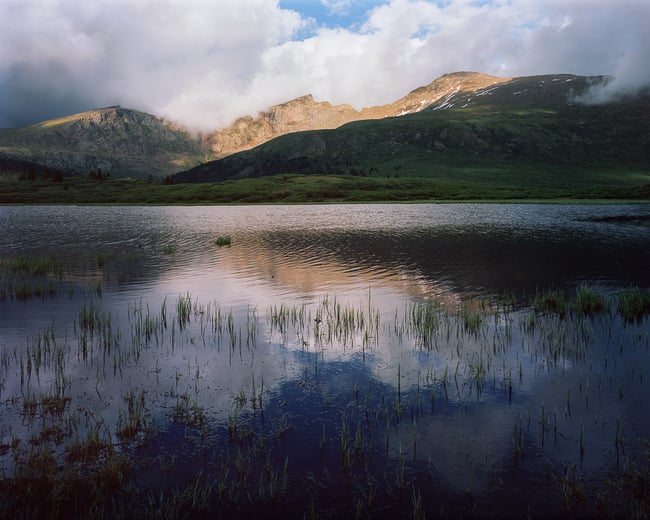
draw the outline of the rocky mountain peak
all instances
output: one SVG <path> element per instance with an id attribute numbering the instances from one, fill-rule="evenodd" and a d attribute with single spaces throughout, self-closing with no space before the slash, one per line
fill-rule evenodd
<path id="1" fill-rule="evenodd" d="M 248 116 L 237 119 L 231 126 L 208 135 L 205 139 L 205 143 L 218 158 L 240 151 L 252 148 L 275 137 L 289 133 L 317 129 L 329 129 L 336 128 L 346 123 L 360 118 L 360 113 L 349 105 L 334 105 L 325 101 L 315 101 L 311 94 L 307 94 L 284 103 L 272 106 L 267 110 L 259 113 L 255 118 Z"/>
<path id="2" fill-rule="evenodd" d="M 420 111 L 428 108 L 435 104 L 443 104 L 459 93 L 474 92 L 498 84 L 508 82 L 512 78 L 505 78 L 473 72 L 462 71 L 443 75 L 427 85 L 413 90 L 403 98 L 391 104 L 397 116 Z"/>

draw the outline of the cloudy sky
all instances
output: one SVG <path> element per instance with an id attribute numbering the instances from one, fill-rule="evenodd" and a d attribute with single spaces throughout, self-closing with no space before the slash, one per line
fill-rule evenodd
<path id="1" fill-rule="evenodd" d="M 362 107 L 390 102 L 448 72 L 470 70 L 503 76 L 560 73 L 615 76 L 607 91 L 594 93 L 601 99 L 615 91 L 633 90 L 650 83 L 650 0 L 117 0 L 0 0 L 0 127 L 17 126 L 93 108 L 117 104 L 163 116 L 202 131 L 223 127 L 239 116 L 256 113 L 273 105 L 311 92 L 316 99 Z"/>

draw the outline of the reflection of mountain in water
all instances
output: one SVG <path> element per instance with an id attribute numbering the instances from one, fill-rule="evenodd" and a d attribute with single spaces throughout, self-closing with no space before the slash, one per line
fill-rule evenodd
<path id="1" fill-rule="evenodd" d="M 583 281 L 601 284 L 650 286 L 650 253 L 645 226 L 608 220 L 622 214 L 643 219 L 647 211 L 641 207 L 589 207 L 513 205 L 461 205 L 365 206 L 337 206 L 193 208 L 75 208 L 4 208 L 0 214 L 0 225 L 8 231 L 0 254 L 53 255 L 69 258 L 76 267 L 72 275 L 92 288 L 102 282 L 104 291 L 115 289 L 132 291 L 147 287 L 169 297 L 192 292 L 196 297 L 257 305 L 285 296 L 291 300 L 318 297 L 323 294 L 363 294 L 369 288 L 397 296 L 421 297 L 444 294 L 461 298 L 507 291 L 523 296 L 551 286 L 570 288 Z M 220 248 L 214 244 L 219 234 L 232 234 L 233 246 Z"/>
<path id="2" fill-rule="evenodd" d="M 514 291 L 518 295 L 533 294 L 538 288 L 559 287 L 570 288 L 581 282 L 650 285 L 650 279 L 644 266 L 650 264 L 650 250 L 641 237 L 600 237 L 585 231 L 564 232 L 553 229 L 531 230 L 503 226 L 498 228 L 485 226 L 468 229 L 448 228 L 444 229 L 422 228 L 398 232 L 382 231 L 272 231 L 254 236 L 244 247 L 231 249 L 220 261 L 230 269 L 252 273 L 302 294 L 354 287 L 389 286 L 415 296 L 429 296 L 445 292 L 460 292 L 470 296 Z"/>

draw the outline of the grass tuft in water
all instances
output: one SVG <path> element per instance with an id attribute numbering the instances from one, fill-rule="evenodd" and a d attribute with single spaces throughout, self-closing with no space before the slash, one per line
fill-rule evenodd
<path id="1" fill-rule="evenodd" d="M 43 276 L 51 274 L 61 280 L 66 270 L 66 266 L 62 259 L 52 255 L 44 257 L 37 256 L 33 257 L 24 256 L 10 257 L 0 259 L 0 270 L 36 276 Z"/>
<path id="2" fill-rule="evenodd" d="M 580 313 L 587 315 L 597 314 L 606 310 L 607 304 L 603 296 L 585 284 L 581 284 L 576 291 L 575 302 L 576 310 Z"/>
<path id="3" fill-rule="evenodd" d="M 537 312 L 542 312 L 558 314 L 561 318 L 566 315 L 567 305 L 564 294 L 561 290 L 552 289 L 542 292 L 537 292 L 533 299 L 532 304 L 533 309 Z"/>
<path id="4" fill-rule="evenodd" d="M 619 295 L 618 302 L 618 310 L 625 320 L 630 322 L 635 321 L 640 321 L 644 315 L 650 314 L 650 291 L 642 289 L 636 286 L 634 286 L 623 290 Z"/>
<path id="5" fill-rule="evenodd" d="M 217 238 L 215 242 L 216 245 L 221 247 L 222 246 L 230 246 L 232 243 L 232 237 L 229 235 L 222 235 Z"/>
<path id="6" fill-rule="evenodd" d="M 166 244 L 160 247 L 160 252 L 163 254 L 169 255 L 174 254 L 177 250 L 177 246 L 174 244 Z"/>

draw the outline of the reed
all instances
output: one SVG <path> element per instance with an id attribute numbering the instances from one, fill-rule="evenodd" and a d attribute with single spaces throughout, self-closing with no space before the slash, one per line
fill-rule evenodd
<path id="1" fill-rule="evenodd" d="M 623 443 L 622 422 L 593 426 L 587 421 L 611 397 L 626 399 L 643 385 L 643 366 L 620 372 L 627 350 L 642 358 L 649 342 L 642 323 L 623 326 L 622 316 L 598 312 L 593 304 L 578 304 L 580 288 L 563 313 L 552 306 L 514 310 L 511 303 L 483 300 L 445 306 L 433 299 L 406 304 L 385 318 L 368 299 L 356 304 L 328 295 L 310 304 L 274 303 L 268 307 L 266 321 L 258 319 L 254 305 L 225 311 L 216 301 L 204 305 L 187 293 L 180 295 L 169 313 L 166 300 L 156 307 L 139 300 L 129 305 L 123 322 L 94 298 L 80 305 L 73 327 L 53 323 L 30 338 L 24 346 L 0 349 L 0 391 L 10 425 L 0 425 L 0 471 L 24 470 L 75 486 L 67 471 L 83 471 L 91 479 L 106 478 L 113 488 L 97 488 L 97 509 L 81 504 L 72 516 L 88 516 L 97 511 L 116 513 L 111 504 L 146 515 L 154 511 L 180 515 L 209 514 L 217 510 L 240 517 L 292 506 L 316 498 L 295 482 L 331 493 L 344 488 L 352 491 L 341 499 L 346 512 L 374 516 L 410 503 L 414 517 L 430 512 L 430 475 L 423 468 L 432 455 L 431 442 L 443 421 L 447 428 L 500 399 L 503 416 L 511 420 L 513 466 L 523 466 L 527 452 L 562 450 L 567 438 L 574 444 L 569 457 L 578 463 L 591 453 L 592 432 L 605 430 L 611 451 L 625 460 L 632 448 Z M 171 452 L 209 461 L 199 479 L 180 482 L 178 489 L 156 493 L 130 489 L 129 471 L 162 466 L 173 474 L 181 463 L 156 450 L 157 434 L 182 431 Z M 576 383 L 555 392 L 552 403 L 532 400 L 528 384 L 550 375 L 562 381 L 570 376 L 575 371 Z M 570 508 L 576 504 L 575 474 L 571 472 L 558 490 Z M 232 393 L 232 408 L 222 414 L 208 403 L 221 390 Z M 275 364 L 290 373 L 299 369 L 298 382 L 266 379 Z M 468 493 L 483 474 L 483 460 L 472 460 L 468 453 L 466 463 L 473 468 Z M 119 455 L 155 453 L 123 467 Z M 2 488 L 20 493 L 13 476 L 0 479 Z M 0 516 L 13 517 L 14 506 L 0 505 Z M 266 358 L 266 349 L 285 353 L 282 360 Z M 606 328 L 619 326 L 626 336 L 618 338 Z M 315 452 L 321 473 L 306 459 Z M 519 413 L 529 400 L 528 419 Z M 430 394 L 431 412 L 421 404 Z M 220 342 L 225 340 L 230 352 L 220 352 Z M 287 465 L 296 453 L 300 463 Z M 565 408 L 563 421 L 555 411 Z"/>
<path id="2" fill-rule="evenodd" d="M 116 430 L 116 435 L 120 440 L 127 441 L 133 440 L 145 434 L 147 428 L 146 415 L 146 393 L 143 389 L 138 393 L 131 389 L 124 398 L 127 405 L 126 413 L 119 412 Z"/>
<path id="3" fill-rule="evenodd" d="M 193 309 L 191 296 L 188 292 L 184 295 L 179 295 L 176 301 L 176 305 L 177 319 L 180 330 L 183 330 L 189 323 L 191 318 L 192 310 Z"/>
<path id="4" fill-rule="evenodd" d="M 532 303 L 532 308 L 537 312 L 543 312 L 556 314 L 561 318 L 565 317 L 567 310 L 567 303 L 563 292 L 557 289 L 553 289 L 540 292 L 538 291 L 533 298 Z"/>
<path id="5" fill-rule="evenodd" d="M 463 326 L 465 331 L 475 336 L 480 333 L 483 319 L 483 315 L 481 311 L 473 309 L 472 302 L 465 302 L 461 307 L 461 317 Z"/>
<path id="6" fill-rule="evenodd" d="M 597 314 L 603 312 L 607 309 L 607 303 L 605 300 L 604 296 L 594 290 L 585 284 L 580 284 L 576 290 L 575 301 L 575 306 L 578 312 L 587 315 Z"/>
<path id="7" fill-rule="evenodd" d="M 114 455 L 114 448 L 111 442 L 100 438 L 100 432 L 96 429 L 92 429 L 88 433 L 86 438 L 82 441 L 78 441 L 67 447 L 65 457 L 66 463 L 87 463 L 109 455 Z"/>
<path id="8" fill-rule="evenodd" d="M 177 396 L 176 402 L 171 412 L 171 417 L 174 422 L 182 422 L 188 426 L 201 429 L 205 427 L 206 421 L 206 414 L 204 409 L 200 406 L 196 400 L 191 399 L 189 395 L 185 394 L 183 395 Z"/>

